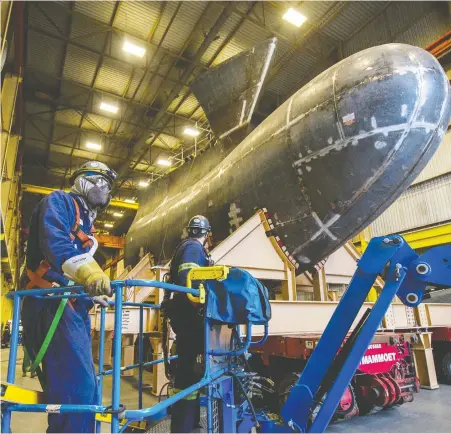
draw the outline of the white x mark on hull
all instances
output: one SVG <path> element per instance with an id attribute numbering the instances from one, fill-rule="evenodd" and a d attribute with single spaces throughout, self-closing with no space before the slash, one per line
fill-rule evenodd
<path id="1" fill-rule="evenodd" d="M 311 238 L 310 241 L 312 241 L 319 237 L 322 233 L 326 233 L 333 241 L 337 240 L 337 238 L 329 229 L 329 227 L 333 225 L 340 217 L 340 215 L 336 214 L 330 219 L 327 222 L 323 223 L 316 213 L 312 211 L 312 215 L 314 219 L 320 228 Z"/>

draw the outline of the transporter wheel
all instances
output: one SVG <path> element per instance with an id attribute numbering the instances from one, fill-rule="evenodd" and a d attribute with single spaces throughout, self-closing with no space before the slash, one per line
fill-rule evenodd
<path id="1" fill-rule="evenodd" d="M 287 374 L 279 381 L 277 389 L 278 409 L 280 413 L 283 406 L 287 400 L 289 394 L 292 388 L 300 378 L 300 374 L 292 373 Z"/>
<path id="2" fill-rule="evenodd" d="M 438 375 L 441 382 L 447 384 L 451 384 L 451 351 L 449 351 L 444 353 L 440 359 L 439 367 L 439 371 Z"/>
<path id="3" fill-rule="evenodd" d="M 345 419 L 353 416 L 358 414 L 358 406 L 355 392 L 353 386 L 349 385 L 342 397 L 339 403 L 334 416 L 333 421 L 339 419 Z"/>

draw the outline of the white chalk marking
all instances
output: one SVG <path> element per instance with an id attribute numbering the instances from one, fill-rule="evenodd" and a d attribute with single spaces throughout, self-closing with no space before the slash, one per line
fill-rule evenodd
<path id="1" fill-rule="evenodd" d="M 372 129 L 376 129 L 378 128 L 376 118 L 373 116 L 371 119 L 371 126 L 374 128 Z"/>
<path id="2" fill-rule="evenodd" d="M 381 150 L 379 149 L 383 149 L 387 144 L 386 142 L 382 141 L 376 141 L 374 145 L 376 149 Z"/>
<path id="3" fill-rule="evenodd" d="M 313 159 L 318 157 L 322 157 L 334 150 L 340 150 L 346 147 L 350 143 L 378 134 L 383 134 L 385 135 L 391 132 L 413 128 L 435 129 L 436 125 L 424 122 L 417 122 L 412 125 L 406 123 L 384 127 L 379 128 L 350 137 L 344 140 L 337 140 L 333 144 L 318 150 L 294 162 L 294 166 L 298 166 L 303 163 L 307 163 Z M 400 145 L 397 143 L 395 148 L 399 148 Z"/>
<path id="4" fill-rule="evenodd" d="M 407 109 L 407 105 L 405 104 L 404 103 L 401 107 L 401 116 L 403 117 L 407 117 L 408 113 Z"/>
<path id="5" fill-rule="evenodd" d="M 241 209 L 237 207 L 235 203 L 230 204 L 230 211 L 228 214 L 229 218 L 230 216 L 229 224 L 232 228 L 235 227 L 235 229 L 239 229 L 238 228 L 243 220 L 244 219 L 238 215 L 241 211 Z"/>
<path id="6" fill-rule="evenodd" d="M 312 241 L 319 237 L 320 235 L 324 233 L 328 235 L 333 241 L 337 240 L 337 238 L 329 229 L 329 227 L 333 225 L 335 222 L 339 220 L 340 216 L 339 214 L 336 214 L 330 219 L 325 223 L 323 223 L 316 213 L 312 211 L 312 215 L 314 219 L 320 228 L 310 239 L 310 241 Z"/>

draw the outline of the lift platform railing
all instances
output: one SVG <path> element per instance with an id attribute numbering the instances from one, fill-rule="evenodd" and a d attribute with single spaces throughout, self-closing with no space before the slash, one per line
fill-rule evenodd
<path id="1" fill-rule="evenodd" d="M 114 292 L 115 300 L 108 303 L 114 307 L 113 365 L 111 370 L 104 370 L 105 326 L 105 307 L 100 307 L 100 331 L 98 372 L 99 390 L 99 401 L 97 405 L 80 405 L 49 403 L 21 403 L 19 398 L 15 403 L 5 399 L 7 387 L 14 384 L 17 358 L 21 300 L 25 297 L 53 299 L 88 297 L 82 286 L 75 286 L 46 289 L 18 290 L 10 293 L 6 296 L 14 300 L 11 341 L 7 378 L 7 383 L 2 386 L 3 413 L 2 418 L 2 432 L 10 432 L 11 412 L 68 413 L 94 413 L 98 415 L 111 415 L 111 433 L 123 432 L 131 422 L 145 420 L 153 423 L 165 415 L 169 406 L 206 386 L 207 420 L 207 432 L 213 431 L 212 410 L 212 385 L 222 377 L 226 379 L 229 368 L 222 365 L 218 368 L 210 369 L 209 356 L 237 356 L 247 351 L 252 343 L 252 333 L 251 324 L 247 324 L 246 336 L 239 349 L 229 351 L 212 349 L 210 345 L 210 327 L 208 318 L 205 314 L 204 341 L 204 356 L 205 368 L 203 377 L 200 381 L 150 408 L 143 408 L 143 371 L 145 367 L 165 362 L 163 358 L 149 362 L 143 362 L 144 308 L 159 309 L 158 304 L 123 302 L 123 288 L 136 286 L 158 288 L 191 295 L 195 297 L 202 298 L 199 290 L 163 282 L 134 279 L 110 282 Z M 121 367 L 122 309 L 129 306 L 140 307 L 139 336 L 139 362 L 132 365 Z M 139 367 L 138 380 L 138 410 L 127 410 L 120 402 L 120 384 L 121 372 Z M 112 396 L 111 405 L 102 405 L 103 377 L 112 374 Z M 101 422 L 96 419 L 96 433 L 101 431 Z M 268 330 L 266 325 L 263 339 L 267 338 Z M 174 360 L 178 356 L 170 356 L 169 360 Z"/>

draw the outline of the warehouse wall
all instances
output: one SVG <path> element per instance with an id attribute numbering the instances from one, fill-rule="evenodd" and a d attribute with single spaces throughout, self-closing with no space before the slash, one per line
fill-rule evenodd
<path id="1" fill-rule="evenodd" d="M 405 43 L 418 46 L 425 48 L 439 37 L 449 31 L 450 25 L 450 9 L 447 2 L 391 2 L 383 12 L 378 15 L 370 22 L 366 26 L 362 26 L 361 30 L 351 35 L 347 41 L 343 44 L 343 56 L 346 57 L 371 46 L 378 45 L 390 42 L 396 42 Z"/>
<path id="2" fill-rule="evenodd" d="M 438 150 L 429 163 L 417 178 L 408 190 L 370 226 L 372 236 L 377 236 L 404 231 L 451 221 L 451 131 L 447 132 Z"/>

